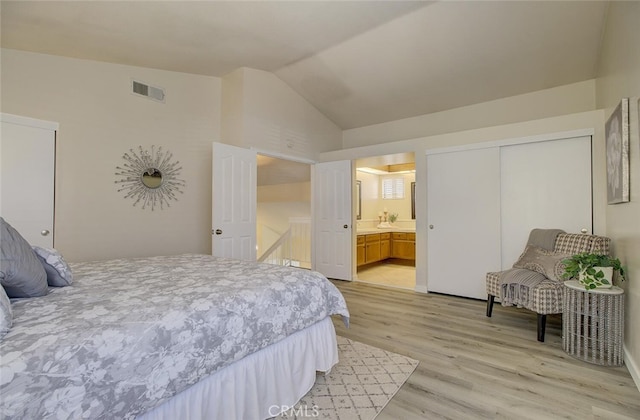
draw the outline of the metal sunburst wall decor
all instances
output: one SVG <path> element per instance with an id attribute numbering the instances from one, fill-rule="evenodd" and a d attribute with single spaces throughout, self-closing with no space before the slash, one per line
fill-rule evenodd
<path id="1" fill-rule="evenodd" d="M 118 166 L 115 175 L 123 178 L 114 181 L 121 186 L 117 191 L 126 193 L 124 198 L 134 198 L 134 207 L 140 202 L 142 209 L 150 207 L 152 211 L 156 208 L 170 207 L 170 200 L 177 200 L 177 193 L 183 194 L 181 188 L 185 187 L 186 182 L 178 177 L 182 168 L 179 161 L 173 161 L 173 155 L 170 151 L 163 152 L 162 147 L 151 146 L 151 151 L 146 150 L 139 146 L 137 151 L 131 149 L 122 156 L 125 161 L 122 167 Z"/>

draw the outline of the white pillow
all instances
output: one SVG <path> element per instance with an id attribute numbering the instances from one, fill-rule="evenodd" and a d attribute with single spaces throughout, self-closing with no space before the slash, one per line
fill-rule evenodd
<path id="1" fill-rule="evenodd" d="M 71 285 L 73 280 L 71 269 L 57 250 L 33 246 L 35 253 L 42 264 L 47 275 L 47 282 L 49 286 L 60 287 Z"/>
<path id="2" fill-rule="evenodd" d="M 12 325 L 12 315 L 11 304 L 9 299 L 4 289 L 4 287 L 0 286 L 0 339 L 9 332 Z"/>

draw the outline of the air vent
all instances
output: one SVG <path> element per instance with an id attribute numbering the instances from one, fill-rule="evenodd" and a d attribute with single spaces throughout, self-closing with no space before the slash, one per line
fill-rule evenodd
<path id="1" fill-rule="evenodd" d="M 132 93 L 143 96 L 156 101 L 163 102 L 165 101 L 165 93 L 163 89 L 158 87 L 151 86 L 140 81 L 132 80 Z"/>

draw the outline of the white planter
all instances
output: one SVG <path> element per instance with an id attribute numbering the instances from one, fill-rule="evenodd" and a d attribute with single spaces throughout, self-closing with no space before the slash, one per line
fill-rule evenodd
<path id="1" fill-rule="evenodd" d="M 596 288 L 612 288 L 613 267 L 594 267 L 596 274 L 600 272 L 604 273 L 604 277 L 597 278 L 586 273 L 586 270 L 582 270 L 579 274 L 579 282 L 586 286 L 590 284 L 595 284 Z"/>

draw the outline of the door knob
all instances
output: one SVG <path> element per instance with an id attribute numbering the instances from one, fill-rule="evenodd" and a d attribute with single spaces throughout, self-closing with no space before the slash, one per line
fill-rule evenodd
<path id="1" fill-rule="evenodd" d="M 211 233 L 216 233 L 214 234 L 218 235 L 222 234 L 222 230 L 220 229 L 216 229 L 211 231 L 213 232 Z"/>
<path id="2" fill-rule="evenodd" d="M 41 233 L 42 236 L 46 236 L 49 235 L 50 231 L 45 229 L 46 230 L 42 230 Z"/>
<path id="3" fill-rule="evenodd" d="M 342 226 L 344 227 L 342 228 L 347 229 L 348 227 L 348 225 L 346 224 Z"/>
<path id="4" fill-rule="evenodd" d="M 581 233 L 585 234 L 589 232 L 588 231 L 586 228 L 582 228 L 584 229 L 581 229 Z"/>
<path id="5" fill-rule="evenodd" d="M 430 224 L 429 227 L 429 229 L 434 229 L 434 225 Z"/>

